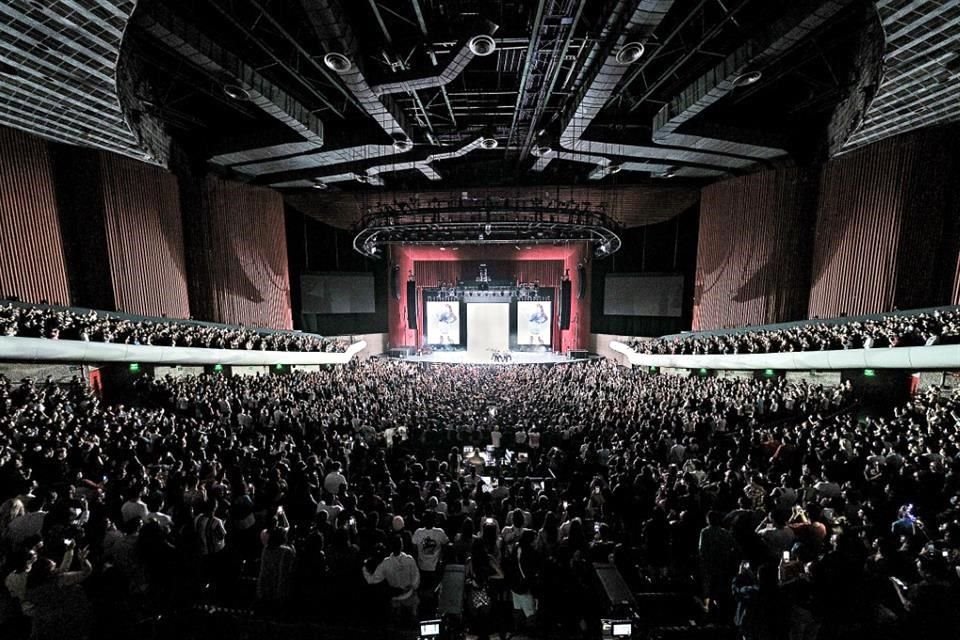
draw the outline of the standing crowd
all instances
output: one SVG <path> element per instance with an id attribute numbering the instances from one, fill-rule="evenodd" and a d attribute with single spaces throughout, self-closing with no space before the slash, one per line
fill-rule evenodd
<path id="1" fill-rule="evenodd" d="M 705 614 L 749 639 L 882 637 L 909 632 L 924 638 L 956 638 L 960 551 L 960 396 L 929 392 L 882 416 L 864 416 L 848 384 L 832 387 L 780 380 L 657 376 L 600 362 L 536 366 L 424 365 L 374 359 L 315 372 L 255 377 L 140 378 L 120 402 L 104 403 L 84 384 L 0 380 L 0 538 L 5 588 L 0 595 L 0 631 L 40 638 L 103 637 L 155 611 L 173 611 L 196 602 L 238 602 L 249 596 L 265 614 L 362 623 L 381 619 L 401 627 L 450 609 L 440 585 L 448 568 L 463 565 L 465 592 L 458 606 L 469 629 L 481 638 L 518 631 L 548 637 L 594 633 L 604 606 L 592 564 L 612 563 L 636 592 L 663 581 L 693 580 Z"/>

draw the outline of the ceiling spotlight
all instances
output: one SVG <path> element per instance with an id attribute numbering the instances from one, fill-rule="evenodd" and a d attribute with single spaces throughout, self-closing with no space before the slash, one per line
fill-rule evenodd
<path id="1" fill-rule="evenodd" d="M 353 65 L 349 58 L 344 54 L 337 52 L 330 52 L 325 55 L 323 59 L 326 66 L 330 69 L 339 74 L 343 74 L 349 71 Z"/>
<path id="2" fill-rule="evenodd" d="M 624 44 L 616 54 L 616 60 L 618 64 L 627 65 L 634 63 L 642 57 L 645 51 L 644 44 L 635 41 Z"/>
<path id="3" fill-rule="evenodd" d="M 607 172 L 612 175 L 620 172 L 623 168 L 622 163 L 613 163 L 607 166 Z"/>
<path id="4" fill-rule="evenodd" d="M 234 100 L 241 101 L 249 101 L 251 97 L 250 93 L 240 85 L 229 83 L 223 86 L 223 91 L 226 96 Z"/>
<path id="5" fill-rule="evenodd" d="M 743 87 L 751 85 L 759 81 L 762 77 L 762 72 L 758 70 L 743 73 L 733 78 L 732 82 L 735 87 Z"/>
<path id="6" fill-rule="evenodd" d="M 494 40 L 491 36 L 485 34 L 481 34 L 470 39 L 468 43 L 468 47 L 473 54 L 481 57 L 489 55 L 494 52 L 496 48 L 496 44 Z"/>
<path id="7" fill-rule="evenodd" d="M 312 188 L 320 190 L 327 190 L 329 186 L 327 183 L 319 179 L 318 179 L 313 182 Z"/>
<path id="8" fill-rule="evenodd" d="M 396 152 L 406 152 L 411 150 L 414 145 L 412 141 L 403 134 L 394 134 L 394 139 L 393 146 Z"/>
<path id="9" fill-rule="evenodd" d="M 370 182 L 370 177 L 366 175 L 362 174 L 357 174 L 355 180 L 356 178 L 356 181 L 362 184 L 369 184 Z"/>
<path id="10" fill-rule="evenodd" d="M 490 150 L 496 149 L 500 143 L 494 138 L 490 137 L 486 137 L 481 140 L 480 145 L 483 149 Z"/>

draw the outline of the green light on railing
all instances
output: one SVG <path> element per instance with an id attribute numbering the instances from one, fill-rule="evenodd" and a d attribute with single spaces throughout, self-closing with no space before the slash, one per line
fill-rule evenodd
<path id="1" fill-rule="evenodd" d="M 871 369 L 865 369 L 864 372 L 864 376 L 867 377 L 874 377 L 877 375 L 876 374 L 875 370 Z"/>
<path id="2" fill-rule="evenodd" d="M 219 372 L 223 371 L 223 365 L 221 364 L 216 364 L 214 367 L 214 371 Z"/>
<path id="3" fill-rule="evenodd" d="M 708 371 L 706 368 L 700 368 L 699 370 L 699 374 L 702 375 L 707 375 Z"/>
<path id="4" fill-rule="evenodd" d="M 281 370 L 283 369 L 283 365 L 281 364 L 276 364 L 275 367 L 276 370 Z"/>
<path id="5" fill-rule="evenodd" d="M 771 369 L 765 369 L 764 374 L 766 376 L 773 376 L 775 372 Z"/>
<path id="6" fill-rule="evenodd" d="M 129 370 L 132 372 L 139 372 L 141 366 L 137 363 L 130 363 L 129 366 Z"/>

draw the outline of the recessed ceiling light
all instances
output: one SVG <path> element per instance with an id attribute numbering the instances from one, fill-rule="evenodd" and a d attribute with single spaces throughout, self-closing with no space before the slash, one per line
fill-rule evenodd
<path id="1" fill-rule="evenodd" d="M 496 149 L 500 143 L 495 138 L 489 137 L 484 137 L 481 142 L 480 145 L 483 149 L 490 150 Z"/>

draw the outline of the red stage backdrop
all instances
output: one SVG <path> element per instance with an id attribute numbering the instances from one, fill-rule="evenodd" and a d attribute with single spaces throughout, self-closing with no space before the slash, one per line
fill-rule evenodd
<path id="1" fill-rule="evenodd" d="M 443 283 L 455 283 L 459 280 L 472 281 L 477 276 L 479 264 L 486 263 L 492 278 L 517 278 L 525 282 L 539 281 L 541 286 L 556 288 L 554 323 L 559 319 L 558 305 L 560 284 L 566 270 L 573 281 L 570 330 L 561 331 L 554 325 L 553 349 L 560 351 L 585 348 L 589 341 L 590 324 L 589 263 L 586 270 L 587 276 L 582 298 L 578 298 L 578 265 L 590 256 L 590 247 L 583 243 L 569 245 L 521 247 L 519 251 L 512 246 L 464 246 L 456 250 L 442 250 L 438 247 L 414 247 L 394 246 L 390 253 L 392 265 L 398 267 L 398 285 L 399 299 L 392 294 L 389 301 L 389 330 L 391 347 L 421 346 L 424 320 L 418 316 L 422 310 L 422 289 L 435 287 Z M 418 294 L 417 306 L 418 314 L 416 331 L 408 329 L 406 283 L 411 274 L 416 281 Z"/>
<path id="2" fill-rule="evenodd" d="M 0 294 L 17 296 L 28 303 L 43 300 L 54 303 L 71 304 L 54 187 L 52 166 L 47 142 L 12 129 L 0 128 Z"/>

